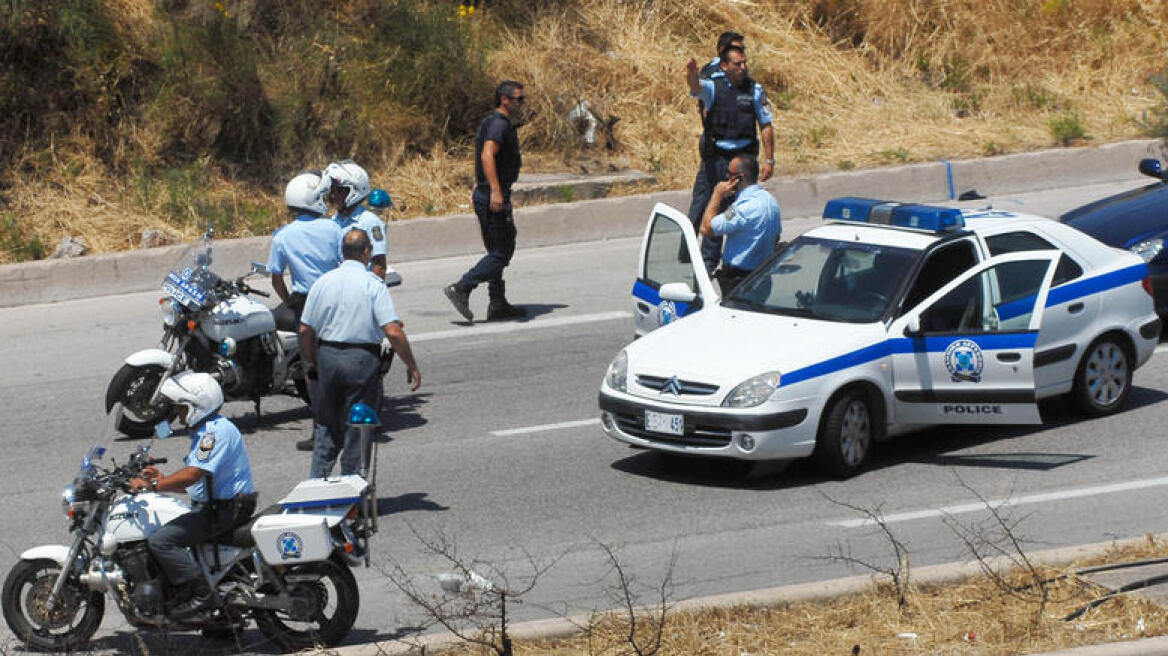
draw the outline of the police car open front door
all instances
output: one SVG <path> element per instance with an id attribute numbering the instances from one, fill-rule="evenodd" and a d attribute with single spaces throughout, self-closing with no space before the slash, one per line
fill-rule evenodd
<path id="1" fill-rule="evenodd" d="M 890 325 L 896 422 L 901 424 L 934 423 L 1040 424 L 1034 378 L 1033 355 L 1042 313 L 1059 253 L 1055 250 L 1007 254 L 986 261 L 956 278 Z"/>
<path id="2" fill-rule="evenodd" d="M 689 217 L 668 205 L 657 203 L 651 212 L 643 239 L 637 277 L 632 290 L 633 308 L 637 337 L 645 334 L 718 301 L 719 296 L 704 268 L 699 243 Z M 670 285 L 665 291 L 666 298 L 662 298 L 662 287 Z"/>

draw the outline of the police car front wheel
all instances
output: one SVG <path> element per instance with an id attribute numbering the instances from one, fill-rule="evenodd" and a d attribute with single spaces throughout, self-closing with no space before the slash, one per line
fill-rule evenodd
<path id="1" fill-rule="evenodd" d="M 837 395 L 829 404 L 817 440 L 814 456 L 819 466 L 828 473 L 843 478 L 851 477 L 860 471 L 872 447 L 874 432 L 874 418 L 870 399 L 862 390 L 854 389 Z"/>

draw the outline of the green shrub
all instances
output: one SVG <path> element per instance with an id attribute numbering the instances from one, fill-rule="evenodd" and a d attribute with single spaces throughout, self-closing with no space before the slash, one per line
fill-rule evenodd
<path id="1" fill-rule="evenodd" d="M 39 260 L 46 257 L 47 251 L 46 246 L 35 236 L 29 237 L 26 230 L 19 224 L 16 213 L 5 213 L 0 216 L 0 252 L 8 253 L 14 261 Z"/>
<path id="2" fill-rule="evenodd" d="M 1148 136 L 1168 140 L 1168 67 L 1159 73 L 1151 75 L 1149 80 L 1161 97 L 1160 102 L 1144 112 L 1139 122 L 1140 126 Z"/>
<path id="3" fill-rule="evenodd" d="M 1067 146 L 1078 140 L 1089 138 L 1082 125 L 1080 116 L 1077 110 L 1072 110 L 1049 120 L 1048 125 L 1057 145 Z"/>

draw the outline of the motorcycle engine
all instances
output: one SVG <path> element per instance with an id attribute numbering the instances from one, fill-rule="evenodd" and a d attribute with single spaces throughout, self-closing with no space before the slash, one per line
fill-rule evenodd
<path id="1" fill-rule="evenodd" d="M 162 588 L 163 583 L 159 568 L 153 560 L 145 541 L 131 547 L 120 549 L 115 556 L 128 575 L 131 586 L 131 599 L 135 607 L 144 618 L 163 613 L 165 599 Z"/>
<path id="2" fill-rule="evenodd" d="M 273 368 L 272 356 L 267 352 L 261 336 L 239 341 L 233 359 L 221 359 L 217 364 L 222 387 L 227 395 L 238 398 L 256 396 L 265 394 L 270 390 Z"/>

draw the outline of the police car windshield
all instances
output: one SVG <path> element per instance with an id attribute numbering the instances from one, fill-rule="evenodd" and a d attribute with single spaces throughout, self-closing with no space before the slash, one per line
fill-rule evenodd
<path id="1" fill-rule="evenodd" d="M 769 261 L 737 287 L 727 298 L 724 304 L 731 308 L 848 323 L 869 323 L 878 321 L 888 308 L 901 283 L 920 251 L 909 249 L 810 237 L 799 237 L 777 257 Z"/>

